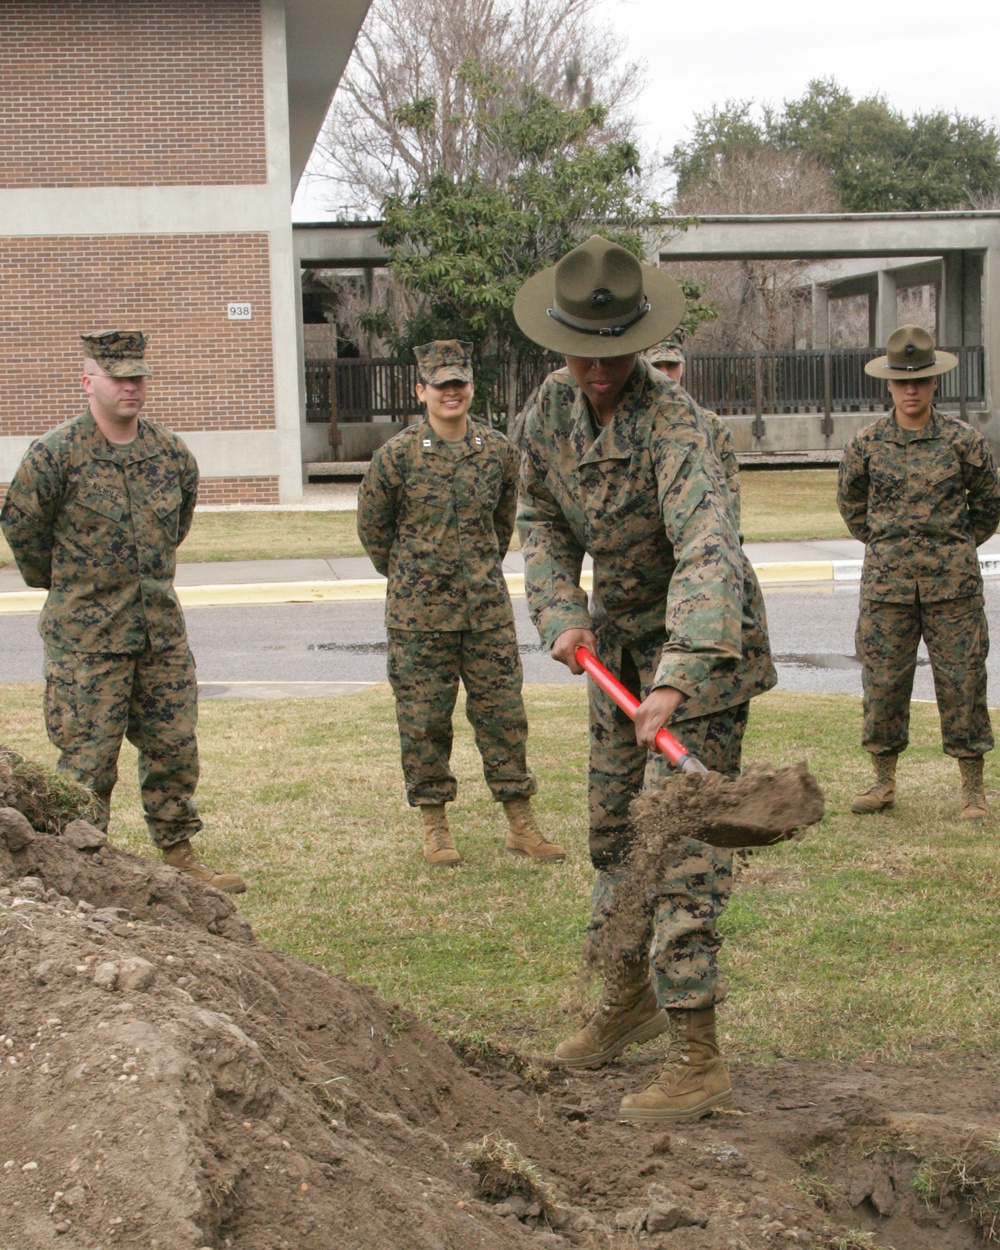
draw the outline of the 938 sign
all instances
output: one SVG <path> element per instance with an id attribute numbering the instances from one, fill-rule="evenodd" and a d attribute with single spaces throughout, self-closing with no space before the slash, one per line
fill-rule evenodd
<path id="1" fill-rule="evenodd" d="M 229 320 L 249 321 L 252 317 L 252 310 L 250 302 L 242 301 L 227 302 L 227 315 Z"/>

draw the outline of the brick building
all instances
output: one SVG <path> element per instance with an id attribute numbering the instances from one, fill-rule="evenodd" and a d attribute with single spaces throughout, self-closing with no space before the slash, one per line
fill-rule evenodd
<path id="1" fill-rule="evenodd" d="M 97 0 L 0 0 L 0 353 L 0 495 L 32 438 L 84 409 L 78 332 L 137 325 L 148 333 L 155 377 L 145 413 L 182 434 L 199 460 L 202 502 L 294 502 L 302 493 L 301 317 L 290 203 L 370 0 Z"/>

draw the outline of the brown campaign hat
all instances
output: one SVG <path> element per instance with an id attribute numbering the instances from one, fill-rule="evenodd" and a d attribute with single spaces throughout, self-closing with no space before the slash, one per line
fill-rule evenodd
<path id="1" fill-rule="evenodd" d="M 514 301 L 514 317 L 522 332 L 534 342 L 559 354 L 593 358 L 615 357 L 641 351 L 669 335 L 679 324 L 685 312 L 685 299 L 679 283 L 657 268 L 643 264 L 625 249 L 596 234 L 561 258 L 556 264 L 534 275 L 521 287 Z"/>
<path id="2" fill-rule="evenodd" d="M 139 330 L 111 330 L 80 335 L 86 356 L 93 358 L 109 376 L 120 378 L 143 376 L 152 376 L 152 370 L 143 358 L 148 341 L 147 337 Z"/>
<path id="3" fill-rule="evenodd" d="M 436 340 L 413 348 L 417 362 L 420 381 L 424 384 L 441 386 L 450 381 L 456 381 L 464 383 L 474 381 L 471 358 L 472 344 L 456 340 Z"/>
<path id="4" fill-rule="evenodd" d="M 866 363 L 865 371 L 868 375 L 889 380 L 903 380 L 933 377 L 953 370 L 958 364 L 958 358 L 950 353 L 935 349 L 933 338 L 927 331 L 917 326 L 908 324 L 897 328 L 888 338 L 886 355 L 878 357 Z"/>

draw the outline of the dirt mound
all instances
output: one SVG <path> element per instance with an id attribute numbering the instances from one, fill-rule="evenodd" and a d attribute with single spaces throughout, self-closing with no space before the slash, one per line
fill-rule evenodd
<path id="1" fill-rule="evenodd" d="M 980 1244 L 954 1191 L 950 1211 L 926 1210 L 910 1183 L 929 1149 L 941 1157 L 996 1134 L 997 1062 L 983 1058 L 959 1072 L 786 1063 L 766 1071 L 735 1068 L 736 1111 L 666 1134 L 617 1124 L 618 1100 L 650 1079 L 658 1056 L 653 1046 L 602 1073 L 548 1073 L 512 1058 L 462 1059 L 404 1008 L 258 944 L 229 899 L 147 859 L 119 852 L 85 822 L 70 823 L 59 835 L 35 831 L 20 812 L 0 810 L 0 1246 L 3 1250 L 232 1247 L 236 1250 L 326 1250 L 339 1245 L 375 1250 L 466 1250 L 470 1247 L 658 1247 L 671 1250 L 756 1250 L 767 1245 L 892 1245 L 898 1250 L 955 1250 Z M 548 1196 L 540 1203 L 527 1185 L 484 1197 L 470 1147 L 488 1137 L 532 1165 Z M 851 1228 L 879 1229 L 877 1242 L 839 1241 Z"/>

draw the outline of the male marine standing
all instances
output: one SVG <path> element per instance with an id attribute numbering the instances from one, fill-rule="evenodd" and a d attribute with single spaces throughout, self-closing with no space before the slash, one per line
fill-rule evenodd
<path id="1" fill-rule="evenodd" d="M 553 658 L 579 674 L 578 646 L 596 653 L 641 702 L 633 726 L 594 683 L 590 683 L 589 817 L 591 859 L 597 871 L 590 928 L 596 934 L 616 905 L 616 892 L 633 841 L 628 804 L 641 788 L 670 771 L 665 757 L 652 754 L 657 731 L 668 723 L 686 748 L 713 770 L 737 775 L 750 698 L 775 685 L 760 587 L 741 550 L 735 517 L 706 422 L 689 396 L 637 356 L 677 327 L 685 309 L 679 284 L 603 238 L 594 236 L 522 286 L 513 313 L 524 335 L 566 358 L 566 368 L 548 376 L 525 423 L 519 525 L 525 562 L 525 586 L 531 616 Z M 670 1029 L 672 1039 L 665 1068 L 646 1089 L 623 1099 L 619 1117 L 633 1123 L 688 1122 L 732 1103 L 730 1081 L 717 1044 L 715 1008 L 726 996 L 717 923 L 732 889 L 732 855 L 687 837 L 656 881 L 652 923 L 641 946 L 622 953 L 621 967 L 588 1024 L 556 1048 L 555 1061 L 565 1067 L 599 1067 L 629 1047 Z M 593 557 L 593 595 L 590 603 L 580 580 L 585 553 Z"/>
<path id="2" fill-rule="evenodd" d="M 216 872 L 196 860 L 189 839 L 203 827 L 192 797 L 200 774 L 196 737 L 197 681 L 183 616 L 173 585 L 177 548 L 191 525 L 199 477 L 194 457 L 178 436 L 140 416 L 152 370 L 145 360 L 146 337 L 138 330 L 114 330 L 82 336 L 85 358 L 82 386 L 88 400 L 86 411 L 31 444 L 9 487 L 0 522 L 26 584 L 49 590 L 38 627 L 45 644 L 45 720 L 49 739 L 61 750 L 57 767 L 95 792 L 98 824 L 106 831 L 123 735 L 137 747 L 140 786 L 147 827 L 165 862 L 207 885 L 235 894 L 247 888 L 241 876 Z"/>
<path id="3" fill-rule="evenodd" d="M 865 543 L 856 644 L 863 668 L 863 748 L 873 756 L 874 784 L 854 799 L 851 810 L 862 815 L 893 807 L 897 757 L 908 745 L 909 710 L 919 642 L 923 636 L 931 662 L 945 753 L 958 759 L 962 790 L 961 819 L 980 820 L 986 815 L 982 757 L 994 744 L 987 703 L 986 661 L 989 645 L 981 576 L 976 548 L 994 533 L 1000 520 L 1000 490 L 994 458 L 984 437 L 970 426 L 932 407 L 938 377 L 958 366 L 955 355 L 936 349 L 931 334 L 915 325 L 904 325 L 889 335 L 886 354 L 867 363 L 866 374 L 887 380 L 894 411 L 858 432 L 846 448 L 838 475 L 838 507 L 853 536 Z"/>

